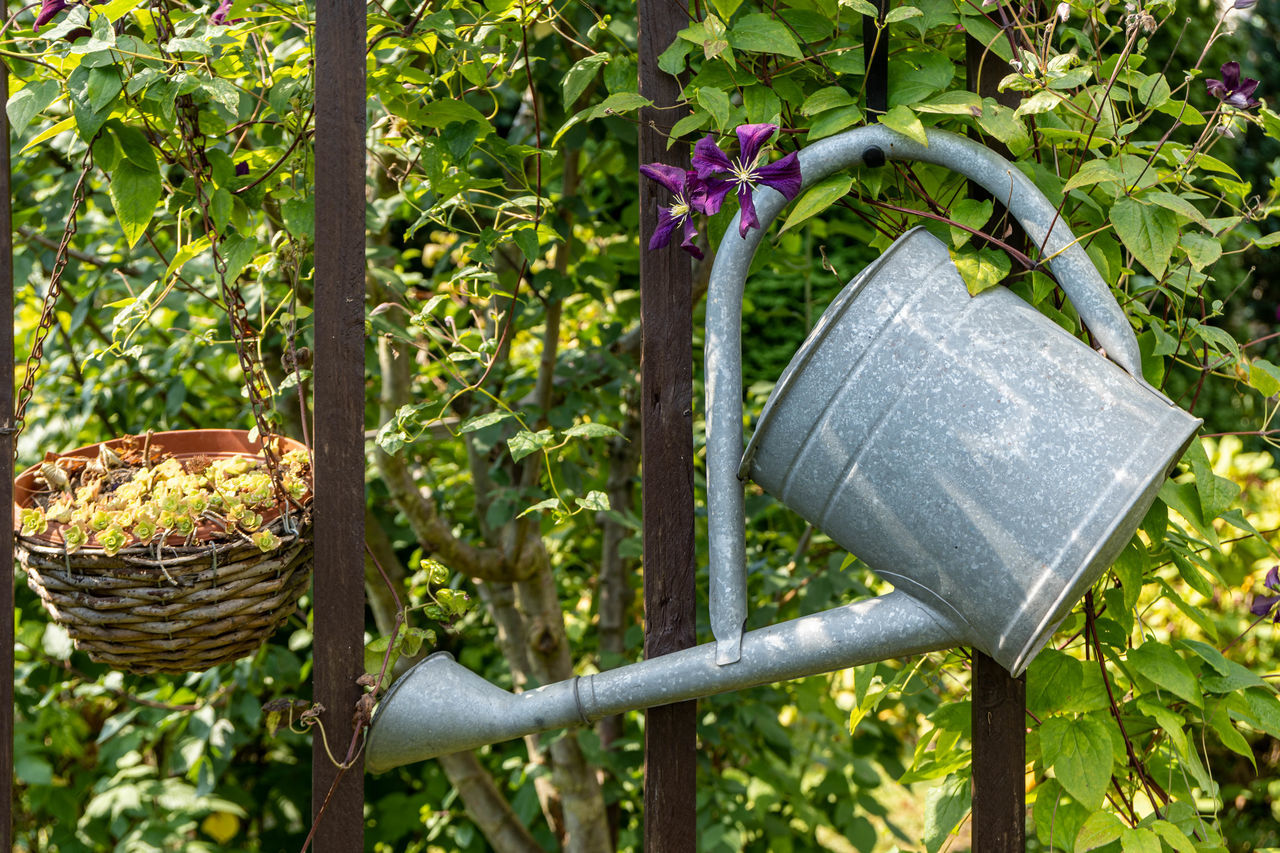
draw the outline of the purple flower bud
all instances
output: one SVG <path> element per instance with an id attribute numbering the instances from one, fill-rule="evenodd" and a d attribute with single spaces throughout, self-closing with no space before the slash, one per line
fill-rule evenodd
<path id="1" fill-rule="evenodd" d="M 1235 0 L 1232 8 L 1239 10 L 1244 10 L 1252 8 L 1256 4 L 1257 0 Z"/>
<path id="2" fill-rule="evenodd" d="M 37 15 L 33 29 L 33 32 L 38 33 L 40 27 L 47 23 L 57 14 L 71 5 L 65 0 L 43 0 L 41 7 Z"/>

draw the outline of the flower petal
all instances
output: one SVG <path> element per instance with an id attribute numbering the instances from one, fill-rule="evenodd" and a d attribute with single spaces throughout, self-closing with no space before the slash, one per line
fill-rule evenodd
<path id="1" fill-rule="evenodd" d="M 714 173 L 730 171 L 732 167 L 732 163 L 728 157 L 716 144 L 712 136 L 708 134 L 696 143 L 692 159 L 692 164 L 697 175 L 701 179 L 705 179 Z"/>
<path id="2" fill-rule="evenodd" d="M 44 0 L 38 13 L 32 31 L 38 33 L 39 27 L 45 24 L 60 12 L 69 7 L 69 4 L 64 0 Z"/>
<path id="3" fill-rule="evenodd" d="M 664 247 L 669 243 L 673 231 L 677 224 L 677 220 L 672 215 L 669 209 L 661 206 L 658 211 L 658 222 L 649 244 L 648 249 L 654 250 Z"/>
<path id="4" fill-rule="evenodd" d="M 755 208 L 751 189 L 745 187 L 740 187 L 738 193 L 740 205 L 739 234 L 744 239 L 750 229 L 759 227 L 759 222 Z"/>
<path id="5" fill-rule="evenodd" d="M 684 193 L 687 171 L 678 167 L 659 163 L 640 165 L 640 173 L 659 183 L 674 194 Z"/>
<path id="6" fill-rule="evenodd" d="M 1220 100 L 1225 99 L 1230 91 L 1224 82 L 1218 79 L 1209 79 L 1205 81 L 1207 92 L 1212 96 Z"/>
<path id="7" fill-rule="evenodd" d="M 710 177 L 704 180 L 696 180 L 696 184 L 691 189 L 689 197 L 690 206 L 695 210 L 710 215 L 718 213 L 726 196 L 734 186 L 734 182 L 724 178 Z"/>
<path id="8" fill-rule="evenodd" d="M 1227 88 L 1234 91 L 1239 86 L 1239 77 L 1240 67 L 1238 62 L 1231 61 L 1221 65 L 1222 81 Z"/>
<path id="9" fill-rule="evenodd" d="M 1253 94 L 1259 85 L 1259 81 L 1252 78 L 1245 78 L 1234 88 L 1234 94 L 1245 98 L 1246 99 L 1251 99 Z"/>
<path id="10" fill-rule="evenodd" d="M 1264 616 L 1268 615 L 1280 600 L 1280 595 L 1275 596 L 1256 596 L 1253 603 L 1250 608 L 1251 613 L 1256 616 Z"/>
<path id="11" fill-rule="evenodd" d="M 694 241 L 697 235 L 697 232 L 691 217 L 684 218 L 683 233 L 683 240 L 681 244 L 681 248 L 694 257 L 700 260 L 704 257 L 702 250 Z"/>
<path id="12" fill-rule="evenodd" d="M 736 130 L 740 147 L 740 162 L 748 169 L 755 161 L 763 144 L 769 140 L 777 130 L 777 126 L 772 124 L 751 124 L 739 126 Z"/>
<path id="13" fill-rule="evenodd" d="M 1264 582 L 1264 586 L 1272 590 L 1280 591 L 1280 565 L 1271 568 L 1265 577 Z"/>
<path id="14" fill-rule="evenodd" d="M 792 152 L 777 161 L 763 166 L 757 169 L 758 183 L 772 188 L 783 194 L 789 200 L 793 200 L 800 191 L 802 182 L 801 173 L 796 153 Z"/>

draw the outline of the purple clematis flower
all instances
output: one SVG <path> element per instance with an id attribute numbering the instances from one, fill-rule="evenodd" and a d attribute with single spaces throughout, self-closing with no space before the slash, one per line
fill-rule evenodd
<path id="1" fill-rule="evenodd" d="M 681 248 L 698 259 L 703 259 L 703 252 L 694 242 L 697 232 L 693 222 L 693 215 L 700 210 L 693 203 L 694 196 L 702 193 L 701 182 L 694 171 L 688 171 L 665 164 L 655 163 L 640 166 L 641 173 L 665 187 L 673 194 L 673 203 L 658 210 L 658 223 L 648 247 L 652 250 L 664 247 L 670 242 L 673 233 L 678 226 L 682 229 Z"/>
<path id="2" fill-rule="evenodd" d="M 1261 103 L 1252 97 L 1260 81 L 1250 78 L 1240 79 L 1240 67 L 1238 62 L 1232 61 L 1221 66 L 1222 79 L 1206 79 L 1206 90 L 1213 96 L 1228 105 L 1240 109 L 1252 109 Z"/>
<path id="3" fill-rule="evenodd" d="M 232 0 L 222 0 L 211 15 L 209 20 L 212 25 L 224 25 L 226 22 L 226 17 L 230 10 L 232 4 Z"/>
<path id="4" fill-rule="evenodd" d="M 72 5 L 64 0 L 43 0 L 35 21 L 33 32 L 38 33 L 40 27 L 49 22 L 53 17 Z"/>
<path id="5" fill-rule="evenodd" d="M 704 182 L 703 190 L 695 201 L 697 205 L 708 214 L 716 213 L 730 190 L 736 189 L 741 209 L 739 232 L 743 238 L 751 228 L 759 227 L 751 190 L 760 185 L 771 187 L 781 193 L 789 200 L 794 199 L 802 186 L 800 168 L 794 151 L 773 163 L 768 162 L 763 147 L 777 130 L 777 126 L 770 124 L 740 125 L 736 130 L 739 141 L 739 157 L 732 160 L 715 143 L 709 134 L 696 144 L 692 162 L 698 178 Z"/>
<path id="6" fill-rule="evenodd" d="M 1262 617 L 1270 615 L 1280 601 L 1280 594 L 1267 596 L 1256 596 L 1250 610 L 1256 616 Z M 1264 579 L 1264 587 L 1269 590 L 1280 593 L 1280 567 L 1272 567 Z M 1280 622 L 1280 614 L 1277 614 L 1273 621 Z"/>

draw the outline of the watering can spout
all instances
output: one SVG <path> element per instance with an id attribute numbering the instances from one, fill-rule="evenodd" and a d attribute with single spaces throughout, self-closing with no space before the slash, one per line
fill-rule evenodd
<path id="1" fill-rule="evenodd" d="M 496 687 L 455 662 L 447 653 L 432 654 L 399 679 L 382 700 L 373 719 L 366 750 L 366 769 L 374 772 L 543 731 L 593 722 L 606 716 L 829 671 L 864 663 L 948 648 L 971 641 L 948 620 L 904 593 L 896 592 L 749 632 L 743 636 L 741 660 L 731 666 L 719 666 L 714 642 L 596 674 L 577 677 L 517 694 Z"/>

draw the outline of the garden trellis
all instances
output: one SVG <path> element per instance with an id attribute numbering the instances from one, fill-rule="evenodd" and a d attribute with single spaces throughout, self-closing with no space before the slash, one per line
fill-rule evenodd
<path id="1" fill-rule="evenodd" d="M 1080 824 L 1126 834 L 1126 846 L 1192 832 L 1202 772 L 1185 730 L 1211 725 L 1222 747 L 1243 756 L 1277 704 L 1260 679 L 1238 690 L 1205 605 L 1189 604 L 1164 582 L 1239 604 L 1257 567 L 1215 551 L 1235 485 L 1231 442 L 1194 444 L 1188 470 L 1162 490 L 1157 516 L 1072 617 L 1024 686 L 982 655 L 948 654 L 936 692 L 891 662 L 832 677 L 858 702 L 847 724 L 816 681 L 649 713 L 645 821 L 638 818 L 639 755 L 617 715 L 588 734 L 443 757 L 438 769 L 363 779 L 352 760 L 382 681 L 370 655 L 414 655 L 430 631 L 404 624 L 410 610 L 444 627 L 436 644 L 494 683 L 562 684 L 640 653 L 626 578 L 640 556 L 631 504 L 643 495 L 647 656 L 693 644 L 696 444 L 690 319 L 710 265 L 691 269 L 676 248 L 646 252 L 665 193 L 626 166 L 665 163 L 681 175 L 693 135 L 746 127 L 782 129 L 776 149 L 810 148 L 871 119 L 920 141 L 939 124 L 1006 153 L 1070 218 L 1142 338 L 1141 373 L 1175 399 L 1221 399 L 1190 367 L 1275 395 L 1274 369 L 1219 310 L 1238 259 L 1222 256 L 1222 235 L 1262 211 L 1221 160 L 1201 176 L 1196 153 L 1244 126 L 1280 139 L 1280 119 L 1255 99 L 1250 66 L 1228 62 L 1206 89 L 1192 48 L 1186 76 L 1142 35 L 1177 19 L 1167 0 L 1124 12 L 1079 0 L 1054 8 L 917 0 L 877 8 L 866 0 L 660 4 L 629 4 L 411 3 L 319 7 L 279 7 L 173 5 L 178 25 L 197 36 L 171 48 L 148 27 L 170 0 L 139 9 L 45 0 L 37 39 L 17 34 L 44 62 L 13 64 L 16 175 L 7 187 L 24 241 L 52 249 L 82 145 L 90 140 L 100 164 L 68 284 L 77 304 L 38 390 L 71 402 L 33 418 L 29 438 L 56 447 L 63 416 L 91 442 L 101 424 L 195 420 L 188 390 L 239 419 L 235 381 L 198 374 L 198 329 L 220 329 L 192 276 L 211 284 L 184 151 L 156 93 L 189 69 L 204 74 L 200 128 L 236 217 L 227 237 L 260 247 L 243 279 L 267 306 L 285 282 L 315 282 L 316 367 L 321 555 L 311 623 L 248 662 L 185 679 L 196 698 L 165 700 L 171 679 L 114 694 L 100 667 L 84 673 L 56 626 L 23 617 L 17 639 L 17 733 L 19 846 L 41 837 L 110 837 L 145 826 L 192 840 L 233 830 L 200 824 L 202 805 L 126 827 L 102 814 L 115 767 L 94 757 L 142 737 L 149 786 L 180 791 L 196 775 L 241 799 L 245 847 L 306 832 L 306 751 L 314 752 L 313 840 L 322 848 L 357 848 L 362 829 L 382 841 L 413 831 L 465 847 L 491 841 L 495 814 L 525 847 L 557 838 L 580 851 L 626 844 L 679 851 L 784 833 L 840 832 L 864 850 L 878 818 L 869 771 L 898 779 L 905 741 L 922 734 L 908 776 L 948 780 L 931 794 L 929 850 L 972 809 L 978 849 L 1019 849 L 1028 818 L 1045 846 L 1071 842 Z M 921 220 L 962 262 L 973 293 L 1019 266 L 1008 288 L 1082 338 L 1076 317 L 1028 245 L 1009 235 L 999 206 L 936 167 L 895 165 L 829 178 L 803 196 L 763 247 L 749 296 L 746 406 L 754 411 L 794 347 L 845 269 Z M 753 628 L 885 589 L 821 530 L 750 487 L 747 496 Z M 78 360 L 71 333 L 109 344 L 92 306 L 116 308 L 182 247 L 192 267 L 126 358 Z M 306 693 L 310 656 L 329 741 L 260 732 L 254 698 Z M 123 210 L 113 164 L 136 176 L 140 155 L 169 196 L 155 212 L 154 251 L 133 252 L 139 213 Z M 240 739 L 217 767 L 171 746 L 210 719 Z M 449 577 L 471 578 L 490 619 L 440 618 Z M 780 793 L 773 808 L 735 797 L 739 756 L 743 775 Z M 713 593 L 713 635 L 731 650 L 737 613 Z M 377 637 L 361 654 L 361 545 Z M 1156 109 L 1171 97 L 1205 126 L 1189 135 L 1164 130 L 1182 114 Z M 54 812 L 47 797 L 77 774 L 80 808 Z M 1159 624 L 1176 604 L 1213 645 Z M 111 734 L 62 745 L 59 732 L 107 720 Z M 44 254 L 20 252 L 18 280 L 37 281 Z M 63 100 L 108 125 L 73 130 Z M 837 280 L 790 265 L 817 252 Z M 958 699 L 971 675 L 971 704 L 933 709 L 939 693 Z M 376 405 L 381 429 L 372 448 L 360 414 Z M 75 42 L 90 24 L 100 52 L 91 62 Z M 113 68 L 139 70 L 112 104 Z M 1232 548 L 1268 547 L 1269 524 Z M 131 247 L 116 246 L 107 194 Z M 1083 682 L 1094 687 L 1087 706 L 1065 699 Z M 452 785 L 469 818 L 447 819 Z M 886 691 L 905 716 L 874 714 Z M 1264 625 L 1277 597 L 1262 597 L 1252 611 Z M 709 233 L 714 246 L 722 219 L 689 223 Z M 523 758 L 528 788 L 504 773 Z M 483 803 L 467 779 L 497 784 Z M 434 814 L 380 805 L 444 805 Z M 89 68 L 100 86 L 84 107 Z M 496 627 L 497 644 L 470 641 Z M 118 36 L 127 58 L 105 53 Z M 1208 274 L 1220 256 L 1227 280 Z"/>
<path id="2" fill-rule="evenodd" d="M 321 718 L 333 743 L 356 742 L 348 712 L 361 694 L 355 680 L 362 670 L 363 431 L 364 249 L 364 210 L 365 8 L 352 0 L 323 0 L 317 5 L 316 206 L 316 410 L 325 414 L 316 420 L 315 697 L 326 709 Z M 645 344 L 643 399 L 647 400 L 644 439 L 645 542 L 649 580 L 646 586 L 646 655 L 658 655 L 693 645 L 693 536 L 689 266 L 682 256 L 667 253 L 642 256 Z M 694 702 L 651 711 L 647 742 L 647 850 L 694 850 Z M 688 20 L 683 5 L 646 0 L 639 5 L 641 90 L 655 105 L 641 114 L 641 160 L 683 162 L 664 143 L 673 118 L 662 110 L 678 104 L 681 93 L 673 78 L 658 71 L 656 59 Z M 317 737 L 313 759 L 313 814 L 316 850 L 350 850 L 362 847 L 363 789 L 359 773 L 337 770 Z M 999 766 L 1016 766 L 1019 772 L 985 785 L 976 768 L 975 791 L 993 793 L 975 797 L 975 825 L 1009 840 L 1005 850 L 1021 849 L 1022 727 L 1008 726 L 978 751 Z M 867 52 L 869 109 L 885 110 L 887 50 Z M 992 732 L 993 712 L 1010 722 L 1023 714 L 1015 701 L 974 703 L 975 732 Z M 12 301 L 7 145 L 3 165 L 3 280 Z M 4 803 L 11 802 L 12 742 L 8 737 L 0 748 Z M 8 731 L 12 731 L 12 653 L 8 650 L 3 700 Z M 652 232 L 654 203 L 643 186 L 643 242 Z M 979 695 L 991 693 L 982 683 L 1001 684 L 1000 670 L 988 675 L 980 665 Z M 3 603 L 5 619 L 12 619 L 12 559 Z M 6 453 L 0 479 L 12 490 L 12 453 Z M 871 44 L 877 40 L 876 22 L 867 17 L 863 31 Z M 9 847 L 10 820 L 7 812 L 0 847 Z M 12 352 L 12 314 L 0 338 L 8 337 Z M 12 552 L 12 530 L 0 546 Z M 982 803 L 1000 803 L 988 815 Z M 10 397 L 13 382 L 0 380 Z"/>

